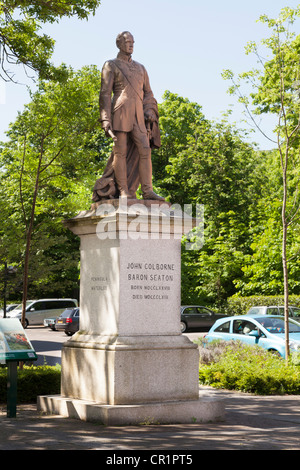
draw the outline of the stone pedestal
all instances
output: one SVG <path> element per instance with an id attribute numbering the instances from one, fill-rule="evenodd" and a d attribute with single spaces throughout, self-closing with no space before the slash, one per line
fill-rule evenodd
<path id="1" fill-rule="evenodd" d="M 136 424 L 144 422 L 175 423 L 209 421 L 223 418 L 223 403 L 207 398 L 199 398 L 198 374 L 199 358 L 197 346 L 180 333 L 181 243 L 182 233 L 191 227 L 191 220 L 187 220 L 182 213 L 172 211 L 167 203 L 130 201 L 126 204 L 114 200 L 94 206 L 92 210 L 83 212 L 76 217 L 65 222 L 66 226 L 81 238 L 80 306 L 80 330 L 63 346 L 61 396 L 39 397 L 38 406 L 41 411 L 88 420 L 98 420 L 106 424 Z"/>

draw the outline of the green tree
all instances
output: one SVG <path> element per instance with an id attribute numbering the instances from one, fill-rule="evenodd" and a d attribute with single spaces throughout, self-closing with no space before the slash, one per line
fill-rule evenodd
<path id="1" fill-rule="evenodd" d="M 17 236 L 24 239 L 21 235 L 25 227 L 25 247 L 17 243 L 18 248 L 23 254 L 23 302 L 25 306 L 27 296 L 30 249 L 34 230 L 38 229 L 38 236 L 35 240 L 34 246 L 36 250 L 52 253 L 52 263 L 60 264 L 64 263 L 54 248 L 59 245 L 62 255 L 63 241 L 56 238 L 54 244 L 51 238 L 51 227 L 59 236 L 63 234 L 54 226 L 61 223 L 61 219 L 77 211 L 79 206 L 88 208 L 92 190 L 102 153 L 110 150 L 104 143 L 99 151 L 99 137 L 97 129 L 98 117 L 98 93 L 101 75 L 95 67 L 85 67 L 78 72 L 68 71 L 69 77 L 65 83 L 53 82 L 40 82 L 38 89 L 32 96 L 32 100 L 11 126 L 8 133 L 9 141 L 3 145 L 1 156 L 1 195 L 0 204 L 7 207 L 1 215 L 4 219 L 2 229 L 2 258 L 16 258 L 17 254 L 8 237 L 12 232 L 13 227 L 17 227 Z M 40 262 L 39 273 L 44 265 Z M 6 230 L 10 224 L 10 230 Z"/>
<path id="2" fill-rule="evenodd" d="M 40 77 L 44 79 L 65 77 L 66 69 L 58 68 L 57 70 L 50 62 L 54 47 L 54 40 L 45 34 L 39 34 L 42 24 L 48 22 L 52 23 L 58 21 L 64 17 L 73 17 L 77 16 L 80 19 L 87 19 L 89 14 L 94 14 L 96 9 L 100 4 L 100 0 L 75 0 L 68 1 L 64 0 L 52 1 L 37 0 L 33 1 L 21 0 L 17 1 L 11 0 L 0 1 L 0 67 L 2 71 L 1 78 L 5 80 L 12 80 L 11 64 L 22 64 L 36 72 L 38 72 Z"/>
<path id="3" fill-rule="evenodd" d="M 261 176 L 254 149 L 243 141 L 243 134 L 234 127 L 229 125 L 225 117 L 219 124 L 208 121 L 202 113 L 201 106 L 167 91 L 160 107 L 160 121 L 162 136 L 162 148 L 153 155 L 153 162 L 155 182 L 168 196 L 171 202 L 181 204 L 203 204 L 205 213 L 205 243 L 200 251 L 183 251 L 182 301 L 186 303 L 201 301 L 221 304 L 236 291 L 234 281 L 243 275 L 242 268 L 244 256 L 250 252 L 249 227 L 253 220 L 253 209 L 259 197 Z"/>
<path id="4" fill-rule="evenodd" d="M 276 135 L 277 153 L 281 168 L 282 185 L 281 218 L 281 247 L 285 312 L 286 334 L 286 358 L 289 352 L 288 315 L 289 283 L 288 275 L 289 269 L 289 259 L 295 258 L 295 251 L 293 245 L 289 240 L 292 230 L 292 225 L 298 224 L 300 207 L 299 188 L 299 167 L 300 163 L 299 154 L 300 108 L 299 90 L 300 78 L 300 38 L 291 29 L 296 20 L 300 15 L 300 5 L 296 8 L 286 8 L 282 9 L 277 19 L 272 19 L 263 14 L 260 19 L 271 31 L 271 36 L 261 42 L 269 54 L 267 61 L 263 57 L 266 53 L 261 53 L 256 43 L 252 42 L 248 44 L 246 52 L 255 54 L 261 67 L 246 73 L 241 74 L 236 81 L 231 71 L 227 71 L 225 75 L 233 81 L 231 92 L 239 94 L 240 98 L 250 114 L 251 100 L 254 108 L 253 122 L 255 114 L 269 114 L 277 116 L 277 122 L 274 130 Z M 245 80 L 253 85 L 253 91 L 250 98 L 241 93 L 241 83 Z"/>
<path id="5" fill-rule="evenodd" d="M 281 220 L 282 200 L 282 173 L 277 151 L 276 149 L 272 151 L 264 151 L 260 152 L 260 159 L 263 163 L 261 170 L 264 176 L 264 180 L 261 189 L 261 197 L 256 206 L 256 219 L 257 223 L 251 228 L 251 248 L 252 252 L 245 259 L 245 263 L 242 269 L 244 274 L 236 283 L 237 293 L 243 296 L 259 295 L 283 295 L 282 255 L 282 224 Z M 299 247 L 299 227 L 296 221 L 289 228 L 287 242 L 287 248 L 289 255 L 289 294 L 300 295 L 300 284 L 299 280 L 300 270 L 300 260 L 298 255 Z"/>

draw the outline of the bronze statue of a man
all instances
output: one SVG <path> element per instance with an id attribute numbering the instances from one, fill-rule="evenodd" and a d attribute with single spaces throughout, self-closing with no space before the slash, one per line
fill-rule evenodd
<path id="1" fill-rule="evenodd" d="M 158 111 L 157 104 L 151 89 L 147 72 L 144 66 L 133 60 L 131 56 L 133 51 L 134 39 L 130 32 L 124 31 L 117 36 L 116 42 L 119 52 L 116 59 L 106 61 L 102 69 L 100 99 L 100 121 L 107 136 L 111 136 L 114 141 L 113 151 L 110 157 L 103 175 L 95 184 L 93 196 L 94 201 L 106 198 L 124 197 L 135 198 L 135 194 L 140 183 L 144 199 L 165 200 L 153 191 L 152 180 L 151 148 L 158 148 L 160 144 L 160 136 L 158 124 Z"/>

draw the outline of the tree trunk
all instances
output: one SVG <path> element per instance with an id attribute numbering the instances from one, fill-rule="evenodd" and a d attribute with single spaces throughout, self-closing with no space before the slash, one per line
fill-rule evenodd
<path id="1" fill-rule="evenodd" d="M 22 307 L 22 311 L 21 322 L 23 327 L 25 327 L 25 315 L 27 298 L 28 290 L 28 280 L 29 262 L 31 239 L 33 229 L 33 225 L 35 213 L 35 207 L 37 198 L 39 183 L 40 171 L 43 153 L 41 150 L 39 158 L 34 191 L 31 212 L 28 228 L 26 234 L 26 244 L 24 264 L 23 279 L 23 288 Z"/>
<path id="2" fill-rule="evenodd" d="M 283 223 L 283 232 L 282 255 L 283 272 L 284 284 L 284 308 L 285 330 L 285 349 L 286 363 L 288 363 L 289 353 L 289 300 L 288 277 L 288 271 L 286 255 L 287 228 L 285 220 Z"/>
<path id="3" fill-rule="evenodd" d="M 283 233 L 282 240 L 282 263 L 283 269 L 284 291 L 284 311 L 285 333 L 285 348 L 286 364 L 288 364 L 289 354 L 289 299 L 288 276 L 288 271 L 286 251 L 287 241 L 287 234 L 288 224 L 286 218 L 287 189 L 287 174 L 288 152 L 288 147 L 287 147 L 283 164 L 283 193 L 282 216 L 282 229 Z"/>

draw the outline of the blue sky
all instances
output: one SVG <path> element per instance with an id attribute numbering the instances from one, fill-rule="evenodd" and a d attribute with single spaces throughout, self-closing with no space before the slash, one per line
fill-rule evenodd
<path id="1" fill-rule="evenodd" d="M 57 64 L 63 62 L 77 69 L 85 65 L 95 64 L 100 70 L 105 60 L 116 57 L 115 39 L 118 33 L 124 30 L 132 31 L 135 39 L 134 59 L 144 64 L 148 71 L 152 88 L 157 100 L 161 102 L 164 91 L 169 90 L 201 105 L 205 116 L 209 119 L 220 120 L 222 116 L 229 108 L 233 110 L 231 120 L 237 122 L 241 127 L 245 127 L 244 123 L 239 124 L 244 117 L 243 108 L 237 101 L 227 93 L 229 83 L 221 78 L 222 69 L 230 69 L 237 73 L 248 70 L 256 65 L 255 57 L 245 55 L 244 48 L 248 41 L 259 41 L 269 35 L 267 27 L 256 21 L 262 13 L 275 18 L 283 7 L 296 7 L 300 1 L 268 0 L 252 0 L 251 3 L 239 0 L 216 0 L 212 2 L 201 0 L 103 0 L 95 16 L 90 16 L 88 21 L 65 19 L 54 25 L 46 25 L 43 30 L 56 40 L 55 52 L 52 60 Z M 4 139 L 4 133 L 17 114 L 29 100 L 27 88 L 23 85 L 7 84 L 0 84 L 0 139 Z M 260 148 L 271 148 L 270 142 L 258 133 L 251 138 L 259 143 Z M 32 82 L 25 77 L 20 67 L 16 76 L 19 81 L 31 86 Z M 270 121 L 266 119 L 261 124 L 263 129 L 270 134 Z"/>

